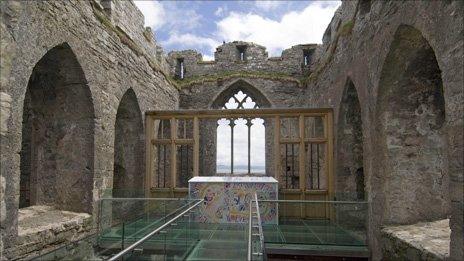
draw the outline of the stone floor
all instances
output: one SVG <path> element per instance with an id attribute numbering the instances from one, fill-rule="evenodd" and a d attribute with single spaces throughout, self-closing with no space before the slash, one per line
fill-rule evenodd
<path id="1" fill-rule="evenodd" d="M 33 206 L 20 209 L 18 215 L 18 240 L 14 249 L 9 249 L 13 254 L 19 258 L 24 258 L 31 257 L 59 246 L 65 243 L 77 240 L 86 234 L 86 232 L 90 231 L 92 219 L 90 214 L 84 213 L 76 213 L 68 211 L 62 211 L 50 206 Z"/>
<path id="2" fill-rule="evenodd" d="M 384 255 L 386 251 L 390 255 L 394 250 L 396 255 L 401 258 L 401 253 L 405 253 L 408 258 L 418 257 L 422 260 L 443 260 L 449 257 L 450 235 L 451 231 L 449 225 L 449 219 L 442 220 L 431 222 L 423 222 L 411 225 L 395 226 L 386 227 L 382 229 L 383 239 L 389 242 L 384 250 Z"/>

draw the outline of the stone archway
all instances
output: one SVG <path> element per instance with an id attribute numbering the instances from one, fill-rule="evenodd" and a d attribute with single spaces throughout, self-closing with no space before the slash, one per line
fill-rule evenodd
<path id="1" fill-rule="evenodd" d="M 94 123 L 94 110 L 90 91 L 82 69 L 75 55 L 66 42 L 53 48 L 46 53 L 35 66 L 29 80 L 23 107 L 22 142 L 20 169 L 20 208 L 36 205 L 43 205 L 52 206 L 59 210 L 63 210 L 92 213 L 93 197 Z"/>
<path id="2" fill-rule="evenodd" d="M 258 104 L 259 104 L 260 108 L 267 108 L 272 107 L 270 100 L 258 89 L 251 84 L 244 80 L 241 79 L 236 81 L 231 84 L 214 98 L 209 108 L 215 109 L 219 109 L 223 107 L 225 103 L 227 103 L 230 98 L 231 97 L 240 91 L 246 93 L 250 97 Z"/>
<path id="3" fill-rule="evenodd" d="M 339 109 L 337 129 L 337 157 L 336 186 L 336 196 L 338 200 L 362 200 L 366 199 L 365 192 L 363 158 L 363 140 L 361 108 L 356 89 L 352 81 L 348 79 L 345 86 Z"/>
<path id="4" fill-rule="evenodd" d="M 383 224 L 407 224 L 445 218 L 449 211 L 449 201 L 448 188 L 449 184 L 446 147 L 447 141 L 445 127 L 445 105 L 441 72 L 434 51 L 419 30 L 409 26 L 401 24 L 396 32 L 384 64 L 379 84 L 379 89 L 376 112 L 377 147 L 376 154 L 380 156 L 376 159 L 377 180 L 381 183 L 379 188 L 384 194 L 383 204 L 379 207 L 383 209 Z"/>
<path id="5" fill-rule="evenodd" d="M 217 155 L 216 151 L 217 147 L 217 131 L 218 125 L 217 121 L 206 121 L 200 123 L 200 133 L 204 134 L 200 138 L 200 157 L 201 161 L 200 168 L 200 172 L 207 176 L 216 174 L 217 166 Z M 272 107 L 270 100 L 257 88 L 248 82 L 242 79 L 238 79 L 224 89 L 211 100 L 208 107 L 212 109 L 219 109 L 224 107 L 231 97 L 240 92 L 246 93 L 250 99 L 257 103 L 260 108 L 267 108 Z M 265 130 L 265 159 L 266 173 L 273 173 L 272 165 L 272 146 L 273 128 L 266 122 L 264 122 Z"/>
<path id="6" fill-rule="evenodd" d="M 142 115 L 134 90 L 129 88 L 123 96 L 118 107 L 115 125 L 114 158 L 113 194 L 113 197 L 131 197 L 143 195 L 144 174 L 144 149 L 143 136 L 144 132 L 143 127 Z"/>

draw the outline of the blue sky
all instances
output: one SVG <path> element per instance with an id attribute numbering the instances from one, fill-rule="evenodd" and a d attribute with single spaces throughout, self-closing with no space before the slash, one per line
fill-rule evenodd
<path id="1" fill-rule="evenodd" d="M 166 52 L 173 50 L 195 49 L 201 52 L 206 60 L 211 60 L 216 47 L 224 41 L 228 42 L 236 40 L 250 41 L 266 46 L 270 56 L 280 56 L 282 50 L 301 43 L 321 43 L 322 36 L 336 9 L 342 3 L 338 1 L 156 1 L 144 0 L 135 2 L 145 17 L 145 25 L 152 27 L 155 33 L 155 38 L 162 45 Z"/>

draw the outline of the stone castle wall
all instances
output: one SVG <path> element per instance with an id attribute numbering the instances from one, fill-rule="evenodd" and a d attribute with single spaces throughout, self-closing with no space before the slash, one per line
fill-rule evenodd
<path id="1" fill-rule="evenodd" d="M 194 50 L 177 51 L 173 51 L 169 53 L 171 68 L 171 74 L 179 78 L 178 59 L 184 60 L 184 78 L 203 76 L 214 74 L 222 75 L 234 72 L 247 72 L 251 71 L 269 74 L 275 74 L 293 76 L 301 76 L 310 70 L 312 54 L 315 52 L 316 45 L 312 44 L 302 45 L 297 45 L 283 51 L 281 57 L 269 57 L 265 47 L 253 43 L 238 41 L 234 41 L 218 46 L 214 54 L 214 61 L 203 61 L 201 54 Z M 304 64 L 304 55 L 307 51 L 308 57 L 307 65 Z M 240 49 L 244 50 L 244 57 L 241 61 L 240 54 Z"/>
<path id="2" fill-rule="evenodd" d="M 389 224 L 409 224 L 419 221 L 428 221 L 451 216 L 451 260 L 460 260 L 463 256 L 463 131 L 462 117 L 464 113 L 462 84 L 464 80 L 462 71 L 463 41 L 462 37 L 463 5 L 458 1 L 439 2 L 359 1 L 345 1 L 335 14 L 325 33 L 322 46 L 318 47 L 309 81 L 305 88 L 305 106 L 318 107 L 334 107 L 336 133 L 346 132 L 346 121 L 347 89 L 351 84 L 355 87 L 360 106 L 364 173 L 367 199 L 371 203 L 369 213 L 369 242 L 374 261 L 381 258 L 380 227 Z M 355 155 L 335 154 L 339 166 Z M 339 153 L 342 140 L 336 139 L 335 150 Z M 426 90 L 432 82 L 435 94 Z M 354 143 L 344 144 L 349 147 L 359 147 Z M 436 93 L 439 89 L 443 90 L 442 96 Z M 382 127 L 388 130 L 383 135 Z M 349 122 L 357 122 L 352 117 Z M 416 97 L 429 97 L 421 100 Z M 412 78 L 413 82 L 404 82 Z M 425 126 L 422 119 L 428 122 Z M 390 120 L 384 121 L 388 116 Z"/>
<path id="3" fill-rule="evenodd" d="M 90 194 L 92 204 L 100 198 L 104 190 L 112 188 L 115 160 L 114 147 L 129 148 L 139 140 L 128 144 L 117 144 L 116 133 L 132 133 L 141 126 L 115 131 L 119 105 L 128 90 L 133 89 L 128 108 L 136 98 L 141 113 L 151 110 L 219 108 L 225 99 L 239 90 L 247 91 L 263 107 L 334 107 L 336 190 L 363 196 L 369 201 L 368 238 L 373 261 L 382 259 L 381 227 L 450 218 L 451 236 L 451 260 L 463 260 L 463 119 L 463 42 L 462 38 L 463 4 L 458 1 L 345 1 L 335 14 L 324 35 L 322 45 L 298 45 L 283 51 L 281 57 L 269 57 L 264 47 L 252 43 L 240 42 L 225 43 L 217 48 L 214 61 L 202 61 L 202 55 L 194 50 L 172 52 L 166 57 L 150 29 L 143 27 L 143 16 L 131 1 L 92 0 L 87 2 L 77 1 L 2 1 L 1 40 L 0 147 L 1 151 L 0 208 L 1 234 L 0 248 L 12 249 L 16 241 L 19 197 L 23 118 L 28 86 L 31 78 L 41 86 L 40 78 L 31 77 L 38 62 L 57 46 L 72 51 L 71 64 L 77 64 L 84 77 L 79 78 L 79 86 L 88 87 L 90 98 L 84 101 L 93 105 L 91 137 L 81 144 L 91 143 L 91 168 L 84 170 L 93 175 Z M 212 142 L 203 141 L 202 172 L 215 172 L 215 123 L 202 125 L 202 130 Z M 184 79 L 179 79 L 178 58 L 184 61 Z M 65 86 L 75 86 L 70 77 L 63 81 Z M 272 137 L 272 126 L 266 129 L 266 137 Z M 308 65 L 304 65 L 305 52 L 310 56 Z M 244 62 L 240 58 L 240 51 L 245 49 Z M 95 215 L 96 207 L 92 205 L 89 212 Z M 358 187 L 362 182 L 365 186 L 361 193 Z M 60 132 L 52 137 L 63 137 Z"/>
<path id="4" fill-rule="evenodd" d="M 229 98 L 241 91 L 251 96 L 260 108 L 284 108 L 299 107 L 303 102 L 303 96 L 304 90 L 299 83 L 291 80 L 273 79 L 234 76 L 221 78 L 214 80 L 191 84 L 182 88 L 180 92 L 180 103 L 179 107 L 183 109 L 215 109 L 222 108 Z M 200 172 L 208 176 L 216 174 L 216 135 L 217 125 L 216 121 L 208 121 L 201 124 L 200 135 L 201 133 L 201 157 Z M 274 173 L 273 166 L 273 128 L 272 121 L 265 123 L 266 129 L 265 139 L 266 153 L 266 173 Z"/>
<path id="5" fill-rule="evenodd" d="M 180 108 L 207 108 L 212 105 L 223 90 L 224 82 L 239 82 L 247 77 L 255 79 L 250 89 L 243 83 L 242 89 L 256 90 L 272 100 L 280 100 L 285 102 L 270 102 L 277 107 L 334 107 L 336 166 L 336 188 L 341 199 L 364 198 L 370 202 L 369 219 L 369 244 L 375 261 L 381 258 L 380 227 L 391 224 L 408 224 L 445 218 L 450 216 L 451 236 L 451 260 L 460 260 L 463 255 L 462 241 L 463 181 L 463 113 L 462 68 L 463 42 L 461 37 L 463 4 L 457 1 L 440 2 L 356 1 L 346 1 L 336 12 L 323 37 L 323 45 L 311 46 L 312 52 L 310 67 L 307 71 L 301 70 L 302 49 L 298 46 L 291 49 L 298 49 L 290 66 L 281 63 L 285 61 L 285 51 L 280 59 L 268 58 L 263 47 L 250 43 L 238 42 L 226 43 L 218 47 L 213 62 L 201 62 L 201 54 L 192 50 L 170 53 L 172 75 L 177 75 L 176 59 L 184 58 L 185 79 L 178 81 L 182 88 L 180 102 Z M 250 55 L 247 61 L 240 61 L 237 55 L 238 46 L 248 45 Z M 299 82 L 305 95 L 299 97 L 300 89 L 292 87 L 292 82 Z M 292 77 L 286 78 L 276 73 L 272 76 L 268 72 L 281 72 Z M 266 79 L 274 79 L 263 84 Z M 213 154 L 210 161 L 215 159 Z"/>
<path id="6" fill-rule="evenodd" d="M 39 91 L 47 86 L 47 79 L 55 79 L 56 97 L 51 96 L 43 101 L 37 100 L 32 106 L 47 108 L 42 106 L 60 106 L 58 110 L 43 110 L 50 117 L 55 117 L 57 125 L 44 127 L 53 136 L 43 136 L 47 139 L 56 139 L 57 143 L 49 143 L 54 146 L 65 144 L 84 131 L 92 135 L 81 135 L 82 139 L 73 146 L 68 146 L 68 153 L 61 154 L 58 158 L 50 158 L 50 162 L 64 162 L 57 167 L 71 169 L 79 160 L 73 151 L 89 150 L 85 157 L 91 160 L 85 169 L 86 175 L 91 175 L 90 184 L 86 185 L 82 195 L 90 195 L 90 204 L 85 207 L 96 221 L 97 208 L 94 204 L 102 195 L 105 190 L 113 188 L 114 153 L 115 133 L 118 107 L 123 96 L 129 90 L 135 94 L 129 96 L 140 108 L 141 120 L 145 111 L 161 109 L 176 109 L 178 105 L 178 90 L 168 76 L 169 67 L 161 48 L 152 37 L 151 31 L 143 26 L 143 16 L 131 1 L 90 1 L 1 1 L 1 8 L 1 106 L 1 182 L 0 193 L 1 209 L 0 213 L 2 245 L 0 249 L 4 258 L 17 258 L 23 255 L 14 249 L 16 242 L 18 226 L 18 212 L 20 193 L 20 152 L 22 148 L 22 134 L 25 99 L 29 86 L 35 86 L 33 90 Z M 66 111 L 70 115 L 81 115 L 79 110 L 85 103 L 89 111 L 91 126 L 85 125 L 79 117 L 69 117 L 69 123 L 73 122 L 78 125 L 67 124 L 59 125 L 66 120 L 52 115 Z M 73 94 L 73 88 L 81 88 L 91 96 Z M 47 62 L 59 64 L 64 63 L 61 68 L 48 66 Z M 60 192 L 66 198 L 67 189 L 60 187 Z M 139 128 L 139 135 L 143 138 L 143 128 Z M 77 163 L 74 172 L 78 174 L 80 170 Z M 138 174 L 138 179 L 143 179 L 144 172 Z M 36 65 L 40 62 L 44 63 L 43 67 Z M 31 81 L 31 74 L 37 75 Z M 144 159 L 143 153 L 137 157 Z M 51 68 L 56 68 L 57 73 L 53 72 Z M 35 251 L 31 248 L 24 251 Z M 80 96 L 85 100 L 77 100 Z"/>

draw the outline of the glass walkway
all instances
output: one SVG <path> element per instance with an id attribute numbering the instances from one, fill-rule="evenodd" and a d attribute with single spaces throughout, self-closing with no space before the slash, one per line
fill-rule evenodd
<path id="1" fill-rule="evenodd" d="M 200 222 L 197 217 L 204 200 L 175 199 L 133 198 L 110 198 L 101 200 L 98 229 L 98 233 L 67 245 L 36 258 L 36 260 L 266 260 L 281 259 L 290 256 L 298 256 L 328 257 L 334 260 L 351 260 L 346 258 L 366 259 L 369 255 L 366 243 L 366 230 L 367 202 L 310 201 L 258 200 L 256 195 L 249 205 L 249 219 L 247 223 L 227 223 L 217 224 Z M 260 207 L 266 204 L 276 204 L 279 213 L 277 221 L 269 222 L 261 220 Z M 322 208 L 329 213 L 330 219 L 305 218 L 305 213 Z"/>

